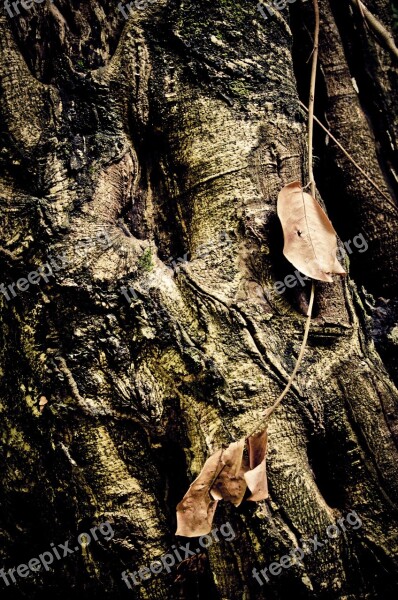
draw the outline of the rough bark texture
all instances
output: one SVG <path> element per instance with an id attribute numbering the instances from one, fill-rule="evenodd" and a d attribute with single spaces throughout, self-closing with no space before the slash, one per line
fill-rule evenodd
<path id="1" fill-rule="evenodd" d="M 220 503 L 214 524 L 230 522 L 237 538 L 216 543 L 199 556 L 128 591 L 120 572 L 146 566 L 175 543 L 175 507 L 210 452 L 254 430 L 261 412 L 277 398 L 293 368 L 301 342 L 309 289 L 297 287 L 280 296 L 270 293 L 275 282 L 294 270 L 281 256 L 282 237 L 275 211 L 279 188 L 296 178 L 307 184 L 306 116 L 298 101 L 307 102 L 313 19 L 311 2 L 297 3 L 264 21 L 253 0 L 159 0 L 124 21 L 114 0 L 56 0 L 38 5 L 12 19 L 2 9 L 0 47 L 1 124 L 0 237 L 1 281 L 8 285 L 47 262 L 49 256 L 63 255 L 68 264 L 54 276 L 7 301 L 1 294 L 1 388 L 2 460 L 0 566 L 10 569 L 108 519 L 116 534 L 109 543 L 102 539 L 8 588 L 0 581 L 2 598 L 99 598 L 340 599 L 389 599 L 398 593 L 398 457 L 397 268 L 397 214 L 319 129 L 315 145 L 317 187 L 342 241 L 363 234 L 370 248 L 345 260 L 349 278 L 316 286 L 316 312 L 300 374 L 269 428 L 269 501 L 235 508 Z M 394 203 L 397 190 L 397 72 L 391 56 L 366 29 L 355 1 L 320 0 L 321 31 L 316 113 Z M 252 567 L 262 568 L 316 534 L 322 539 L 326 528 L 354 508 L 364 523 L 261 586 L 252 577 Z M 393 24 L 391 4 L 386 0 L 367 0 L 366 6 L 390 30 Z M 89 247 L 86 260 L 76 253 L 77 243 L 106 229 L 112 244 L 106 249 L 97 243 Z M 189 260 L 173 271 L 165 267 L 169 258 L 187 255 Z M 121 292 L 122 286 L 133 286 L 138 297 L 129 304 Z"/>

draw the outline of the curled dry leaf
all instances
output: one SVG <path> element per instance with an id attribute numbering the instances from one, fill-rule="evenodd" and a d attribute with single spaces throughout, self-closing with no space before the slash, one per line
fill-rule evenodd
<path id="1" fill-rule="evenodd" d="M 190 487 L 182 500 L 177 507 L 177 535 L 188 537 L 194 537 L 207 534 L 211 531 L 213 517 L 219 500 L 231 501 L 236 507 L 241 503 L 248 487 L 252 494 L 247 499 L 253 501 L 259 501 L 268 498 L 268 489 L 266 475 L 267 429 L 257 434 L 230 444 L 226 449 L 219 450 L 207 459 L 200 474 Z M 248 458 L 244 457 L 245 441 L 247 450 Z"/>
<path id="2" fill-rule="evenodd" d="M 207 459 L 199 475 L 191 485 L 181 502 L 177 506 L 177 530 L 176 535 L 191 537 L 204 535 L 210 533 L 214 514 L 218 501 L 211 498 L 209 492 L 217 476 L 224 466 L 221 460 L 223 450 L 221 449 Z"/>
<path id="3" fill-rule="evenodd" d="M 332 282 L 331 273 L 342 275 L 346 274 L 336 257 L 337 246 L 336 233 L 330 221 L 316 200 L 309 194 L 304 192 L 299 182 L 295 181 L 285 186 L 279 193 L 277 207 L 278 216 L 281 222 L 284 236 L 284 247 L 283 252 L 287 259 L 302 273 L 307 276 L 321 281 Z"/>
<path id="4" fill-rule="evenodd" d="M 249 466 L 243 464 L 243 453 L 246 439 L 242 439 L 229 445 L 228 448 L 223 451 L 221 459 L 224 466 L 215 481 L 210 491 L 211 496 L 217 500 L 226 500 L 237 506 L 242 502 L 247 486 L 243 475 Z"/>
<path id="5" fill-rule="evenodd" d="M 268 439 L 267 429 L 265 429 L 258 434 L 250 436 L 247 440 L 249 455 L 249 462 L 250 470 L 245 473 L 244 477 L 248 487 L 252 493 L 247 499 L 249 501 L 259 501 L 268 498 L 268 489 L 266 473 L 266 459 Z"/>

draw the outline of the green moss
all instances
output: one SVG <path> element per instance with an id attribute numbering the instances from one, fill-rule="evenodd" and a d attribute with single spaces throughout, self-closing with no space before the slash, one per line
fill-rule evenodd
<path id="1" fill-rule="evenodd" d="M 232 93 L 238 96 L 243 97 L 249 97 L 250 95 L 250 91 L 245 85 L 242 81 L 234 81 L 229 84 L 229 87 Z"/>
<path id="2" fill-rule="evenodd" d="M 229 28 L 232 24 L 239 29 L 247 25 L 247 20 L 256 14 L 255 6 L 248 2 L 242 6 L 241 3 L 236 4 L 236 0 L 220 0 L 216 3 L 212 0 L 203 0 L 200 6 L 194 5 L 188 5 L 179 11 L 177 23 L 180 31 L 188 38 L 199 38 L 203 35 L 207 40 L 210 35 L 214 35 L 220 40 L 224 39 L 224 31 Z"/>
<path id="3" fill-rule="evenodd" d="M 147 272 L 149 272 L 152 270 L 154 265 L 152 259 L 152 252 L 151 248 L 147 248 L 140 257 L 138 262 L 139 268 Z"/>
<path id="4" fill-rule="evenodd" d="M 222 6 L 226 13 L 226 16 L 230 17 L 237 19 L 245 17 L 248 11 L 245 10 L 241 4 L 237 4 L 235 0 L 219 0 L 219 4 Z M 249 10 L 251 8 L 249 4 Z"/>
<path id="5" fill-rule="evenodd" d="M 77 67 L 81 70 L 86 70 L 86 68 L 84 64 L 83 60 L 79 59 L 76 63 Z"/>

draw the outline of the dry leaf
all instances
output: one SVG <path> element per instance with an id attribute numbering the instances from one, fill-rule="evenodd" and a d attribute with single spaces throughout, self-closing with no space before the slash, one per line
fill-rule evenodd
<path id="1" fill-rule="evenodd" d="M 219 474 L 214 483 L 210 491 L 211 496 L 215 499 L 229 501 L 237 507 L 242 502 L 247 486 L 244 477 L 244 473 L 248 470 L 248 465 L 243 465 L 243 454 L 245 443 L 245 437 L 237 442 L 232 443 L 222 452 L 221 461 L 225 466 Z"/>
<path id="2" fill-rule="evenodd" d="M 249 501 L 259 501 L 268 498 L 268 489 L 266 473 L 266 459 L 268 439 L 267 428 L 258 434 L 248 437 L 247 442 L 249 454 L 249 458 L 250 470 L 245 473 L 244 477 L 248 487 L 252 493 L 247 499 Z"/>
<path id="3" fill-rule="evenodd" d="M 222 463 L 221 458 L 223 450 L 221 449 L 207 459 L 199 475 L 191 485 L 181 502 L 177 506 L 177 528 L 176 535 L 190 537 L 194 537 L 204 535 L 210 532 L 214 515 L 218 501 L 211 498 L 209 492 L 216 478 L 225 465 Z"/>
<path id="4" fill-rule="evenodd" d="M 266 429 L 259 433 L 230 444 L 226 449 L 221 449 L 208 458 L 199 475 L 191 485 L 181 502 L 177 506 L 177 535 L 188 537 L 195 537 L 207 534 L 211 531 L 214 514 L 219 500 L 226 500 L 238 506 L 242 501 L 248 487 L 252 493 L 246 500 L 257 501 L 268 498 L 268 490 L 266 474 L 267 431 Z M 249 458 L 248 461 L 243 455 L 246 441 Z"/>
<path id="5" fill-rule="evenodd" d="M 284 237 L 284 247 L 283 252 L 286 258 L 302 273 L 314 279 L 323 281 L 332 282 L 331 272 L 344 276 L 345 272 L 336 257 L 337 246 L 336 233 L 330 221 L 316 200 L 309 194 L 303 191 L 299 182 L 295 181 L 286 185 L 278 194 L 277 213 L 282 225 Z"/>

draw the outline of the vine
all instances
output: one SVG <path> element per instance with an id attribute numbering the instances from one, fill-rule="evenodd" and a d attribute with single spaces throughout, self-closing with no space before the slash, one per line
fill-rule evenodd
<path id="1" fill-rule="evenodd" d="M 309 97 L 308 120 L 308 171 L 309 183 L 304 187 L 310 187 L 311 194 L 306 193 L 298 181 L 291 182 L 283 187 L 278 196 L 277 211 L 282 226 L 284 237 L 283 254 L 299 271 L 312 278 L 311 290 L 303 338 L 296 363 L 283 391 L 271 407 L 265 410 L 261 424 L 256 431 L 224 448 L 219 449 L 207 459 L 199 475 L 191 485 L 184 497 L 177 507 L 177 535 L 192 537 L 208 534 L 211 530 L 212 522 L 218 501 L 229 501 L 237 507 L 243 500 L 252 501 L 260 501 L 268 498 L 268 488 L 266 474 L 266 459 L 268 439 L 268 424 L 271 417 L 288 393 L 302 361 L 307 345 L 315 294 L 315 280 L 333 282 L 331 274 L 345 275 L 345 272 L 337 260 L 337 236 L 332 224 L 315 198 L 316 190 L 313 168 L 313 138 L 314 110 L 320 23 L 318 0 L 313 0 L 315 22 Z"/>

